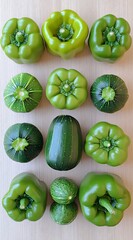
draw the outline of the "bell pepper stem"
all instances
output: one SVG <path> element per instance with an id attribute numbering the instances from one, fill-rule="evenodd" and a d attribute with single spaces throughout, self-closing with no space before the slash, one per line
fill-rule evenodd
<path id="1" fill-rule="evenodd" d="M 104 197 L 99 199 L 99 204 L 103 207 L 111 214 L 115 214 L 115 210 L 112 206 L 110 202 L 107 198 Z"/>
<path id="2" fill-rule="evenodd" d="M 107 35 L 107 38 L 109 42 L 115 42 L 116 41 L 116 37 L 114 31 L 110 31 Z"/>
<path id="3" fill-rule="evenodd" d="M 71 89 L 69 85 L 69 84 L 66 83 L 63 87 L 63 88 L 65 92 L 69 92 Z"/>
<path id="4" fill-rule="evenodd" d="M 24 34 L 20 32 L 17 32 L 15 37 L 16 41 L 22 43 L 24 40 Z"/>
<path id="5" fill-rule="evenodd" d="M 59 28 L 57 34 L 58 39 L 62 41 L 67 41 L 72 38 L 72 37 L 74 33 L 72 26 L 69 24 L 62 24 Z"/>
<path id="6" fill-rule="evenodd" d="M 19 207 L 21 210 L 25 210 L 29 203 L 29 199 L 25 198 L 23 198 L 20 200 L 20 204 Z"/>
<path id="7" fill-rule="evenodd" d="M 103 146 L 108 148 L 111 147 L 111 142 L 107 140 L 106 140 L 104 141 L 103 142 Z"/>

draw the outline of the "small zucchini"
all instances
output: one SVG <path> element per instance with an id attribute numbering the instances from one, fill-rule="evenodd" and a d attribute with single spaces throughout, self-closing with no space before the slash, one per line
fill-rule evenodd
<path id="1" fill-rule="evenodd" d="M 115 75 L 109 74 L 105 74 L 107 75 L 103 75 L 97 78 L 92 85 L 90 91 L 90 95 L 93 103 L 97 109 L 103 112 L 112 113 L 117 111 L 124 107 L 124 106 L 128 99 L 128 90 L 124 81 L 119 77 Z"/>
<path id="2" fill-rule="evenodd" d="M 26 73 L 22 73 L 13 77 L 9 82 L 6 87 L 4 91 L 4 101 L 7 107 L 13 111 L 16 112 L 29 112 L 36 108 L 40 101 L 42 97 L 42 87 L 39 82 L 35 77 L 30 74 Z"/>
<path id="3" fill-rule="evenodd" d="M 65 177 L 61 177 L 57 178 L 51 183 L 50 188 L 50 192 L 52 199 L 56 202 L 60 204 L 68 204 L 74 201 L 77 195 L 78 191 L 78 187 L 75 183 L 75 182 L 70 179 L 69 179 Z"/>
<path id="4" fill-rule="evenodd" d="M 76 218 L 78 211 L 78 207 L 76 203 L 74 202 L 71 203 L 66 205 L 67 204 L 59 204 L 55 202 L 53 202 L 50 208 L 50 214 L 53 220 L 57 223 L 62 225 L 69 224 Z"/>
<path id="5" fill-rule="evenodd" d="M 4 139 L 4 147 L 6 152 L 9 157 L 10 158 L 15 161 L 20 162 L 22 163 L 31 161 L 33 159 L 38 156 L 41 151 L 43 147 L 43 137 L 41 133 L 38 129 L 38 128 L 31 124 L 27 123 L 17 123 L 8 128 L 8 129 L 5 134 Z"/>

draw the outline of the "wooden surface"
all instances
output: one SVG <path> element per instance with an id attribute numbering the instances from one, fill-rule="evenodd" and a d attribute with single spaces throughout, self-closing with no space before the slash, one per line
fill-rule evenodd
<path id="1" fill-rule="evenodd" d="M 84 51 L 75 58 L 66 61 L 51 55 L 45 50 L 42 58 L 38 63 L 29 65 L 18 65 L 6 57 L 1 49 L 0 52 L 0 117 L 1 115 L 0 132 L 1 136 L 0 141 L 0 203 L 3 196 L 7 191 L 12 178 L 19 173 L 28 171 L 33 173 L 41 179 L 45 181 L 48 187 L 53 179 L 59 176 L 66 176 L 72 178 L 78 185 L 87 172 L 94 171 L 105 171 L 118 174 L 123 180 L 125 184 L 133 196 L 133 147 L 132 142 L 129 148 L 129 155 L 127 161 L 122 165 L 114 168 L 106 165 L 101 165 L 90 159 L 84 153 L 80 164 L 75 168 L 67 172 L 61 172 L 51 169 L 45 162 L 43 151 L 37 158 L 30 162 L 25 164 L 17 163 L 9 159 L 5 153 L 3 146 L 3 140 L 4 134 L 8 127 L 19 122 L 27 122 L 32 123 L 38 127 L 42 133 L 45 141 L 49 125 L 53 118 L 60 114 L 69 114 L 73 116 L 80 122 L 84 138 L 90 127 L 95 123 L 102 120 L 119 125 L 130 137 L 133 141 L 133 45 L 123 58 L 114 64 L 96 62 L 92 57 L 86 44 Z M 63 110 L 58 110 L 51 106 L 45 95 L 45 88 L 47 79 L 51 71 L 57 67 L 73 68 L 79 71 L 88 79 L 89 87 L 98 76 L 106 73 L 110 73 L 118 75 L 125 81 L 129 91 L 129 99 L 125 107 L 120 111 L 113 114 L 101 113 L 94 107 L 89 98 L 81 107 L 76 110 L 71 111 Z M 96 240 L 131 240 L 133 237 L 133 204 L 126 210 L 122 221 L 116 227 L 97 227 L 85 220 L 82 215 L 80 209 L 77 217 L 74 222 L 66 226 L 62 226 L 58 225 L 51 220 L 49 213 L 49 205 L 52 199 L 48 198 L 48 203 L 46 211 L 44 215 L 39 221 L 35 222 L 24 221 L 18 224 L 8 217 L 5 211 L 0 204 L 0 238 L 6 240 L 25 240 L 23 239 L 34 240 L 44 239 L 51 240 L 81 240 L 91 239 Z M 41 28 L 42 24 L 49 16 L 51 12 L 66 9 L 73 9 L 85 20 L 90 28 L 96 19 L 106 14 L 111 13 L 119 17 L 127 18 L 133 30 L 133 0 L 101 0 L 47 0 L 0 0 L 0 33 L 4 24 L 9 18 L 16 17 L 21 17 L 25 16 L 33 18 Z M 4 105 L 3 96 L 3 91 L 7 83 L 11 77 L 22 72 L 27 72 L 36 76 L 43 86 L 44 92 L 42 100 L 40 104 L 36 109 L 29 113 L 23 114 L 15 113 L 10 110 Z"/>

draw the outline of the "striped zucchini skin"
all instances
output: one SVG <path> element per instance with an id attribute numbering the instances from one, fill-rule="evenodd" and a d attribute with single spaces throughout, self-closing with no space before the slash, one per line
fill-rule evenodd
<path id="1" fill-rule="evenodd" d="M 52 199 L 56 202 L 60 204 L 69 204 L 74 201 L 77 195 L 78 191 L 78 187 L 74 181 L 65 177 L 60 177 L 58 178 L 57 178 L 51 183 L 50 188 L 50 192 Z"/>
<path id="2" fill-rule="evenodd" d="M 74 221 L 77 216 L 78 212 L 78 207 L 76 202 L 73 202 L 69 204 L 59 204 L 55 202 L 54 201 L 51 205 L 50 209 L 50 213 L 51 217 L 53 220 L 54 221 L 58 224 L 63 225 L 69 224 Z"/>
<path id="3" fill-rule="evenodd" d="M 67 115 L 60 115 L 55 118 L 52 122 L 49 128 L 45 146 L 45 158 L 47 162 L 47 163 L 51 168 L 62 171 L 69 170 L 75 167 L 76 167 L 80 160 L 81 159 L 83 146 L 82 141 L 82 134 L 81 129 L 79 123 L 74 117 Z"/>
<path id="4" fill-rule="evenodd" d="M 36 108 L 40 102 L 41 101 L 42 95 L 43 90 L 41 85 L 37 79 L 35 77 L 28 73 L 20 73 L 13 77 L 12 78 L 7 85 L 4 91 L 4 101 L 6 106 L 10 109 L 15 112 L 20 112 L 22 113 L 29 112 Z"/>

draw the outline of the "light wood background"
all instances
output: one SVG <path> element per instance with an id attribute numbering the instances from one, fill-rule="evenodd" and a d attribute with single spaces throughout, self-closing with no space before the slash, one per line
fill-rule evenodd
<path id="1" fill-rule="evenodd" d="M 86 44 L 84 51 L 71 60 L 63 60 L 58 57 L 50 55 L 46 50 L 38 63 L 29 65 L 18 65 L 6 57 L 1 49 L 0 52 L 0 117 L 1 115 L 0 127 L 0 203 L 3 196 L 7 191 L 12 178 L 19 173 L 28 171 L 33 173 L 39 178 L 45 181 L 48 187 L 54 178 L 61 176 L 66 176 L 72 178 L 78 185 L 87 172 L 94 171 L 105 171 L 118 174 L 123 180 L 133 197 L 133 147 L 132 142 L 129 148 L 129 155 L 127 160 L 123 165 L 116 167 L 112 167 L 105 165 L 101 165 L 90 159 L 84 153 L 81 161 L 77 167 L 67 172 L 62 172 L 51 169 L 45 162 L 43 151 L 37 158 L 30 162 L 25 164 L 17 163 L 9 159 L 5 153 L 3 146 L 3 140 L 4 134 L 8 127 L 19 122 L 27 122 L 32 123 L 38 127 L 42 133 L 45 141 L 49 125 L 53 118 L 60 114 L 69 114 L 73 116 L 80 122 L 84 138 L 90 127 L 98 121 L 107 121 L 119 125 L 133 140 L 133 45 L 130 49 L 119 61 L 113 64 L 98 62 L 93 59 Z M 88 80 L 89 88 L 97 77 L 103 74 L 110 73 L 118 75 L 125 81 L 129 91 L 129 100 L 122 110 L 113 114 L 101 113 L 94 107 L 89 98 L 80 108 L 72 111 L 62 110 L 58 110 L 51 106 L 45 95 L 45 88 L 47 79 L 51 71 L 57 67 L 73 68 L 81 72 Z M 65 226 L 60 226 L 52 221 L 49 214 L 49 205 L 52 199 L 48 198 L 48 203 L 46 211 L 44 215 L 39 221 L 35 222 L 24 221 L 20 223 L 15 222 L 9 218 L 5 211 L 0 204 L 0 239 L 9 240 L 22 240 L 26 239 L 31 240 L 37 240 L 42 239 L 53 240 L 85 240 L 89 239 L 98 240 L 131 240 L 133 237 L 133 203 L 126 211 L 123 219 L 116 227 L 98 227 L 86 221 L 83 217 L 80 210 L 77 217 L 73 223 Z M 0 0 L 0 33 L 5 22 L 10 18 L 15 17 L 19 18 L 25 16 L 33 18 L 41 29 L 42 24 L 49 16 L 51 12 L 66 9 L 73 9 L 85 20 L 90 28 L 96 19 L 106 14 L 111 13 L 119 17 L 123 17 L 127 19 L 131 25 L 133 31 L 133 0 L 101 0 L 46 0 Z M 43 86 L 44 92 L 42 100 L 39 106 L 31 112 L 23 114 L 15 113 L 10 110 L 4 105 L 3 96 L 3 90 L 11 77 L 22 72 L 27 72 L 36 76 Z"/>

